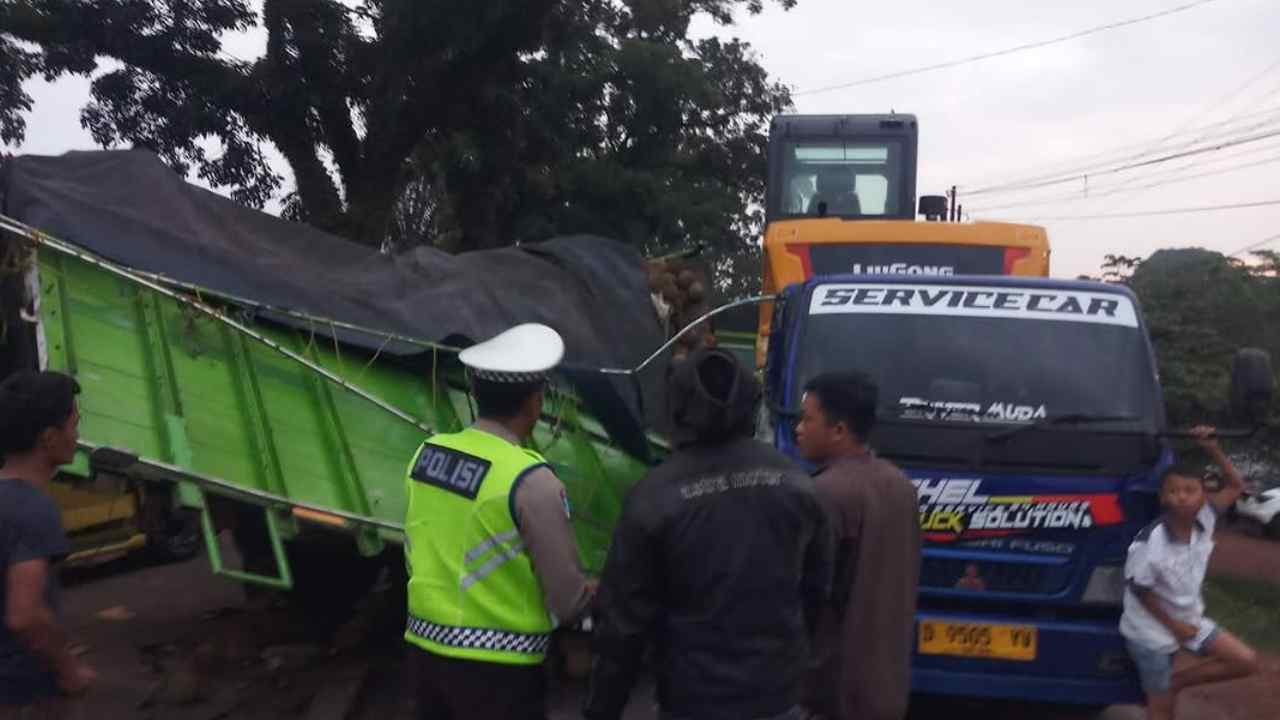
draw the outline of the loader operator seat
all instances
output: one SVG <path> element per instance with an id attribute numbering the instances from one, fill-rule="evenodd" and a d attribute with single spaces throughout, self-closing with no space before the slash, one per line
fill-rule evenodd
<path id="1" fill-rule="evenodd" d="M 811 197 L 806 214 L 821 216 L 861 215 L 860 202 L 854 189 L 855 183 L 855 173 L 851 167 L 840 166 L 820 167 L 816 179 L 816 193 Z"/>

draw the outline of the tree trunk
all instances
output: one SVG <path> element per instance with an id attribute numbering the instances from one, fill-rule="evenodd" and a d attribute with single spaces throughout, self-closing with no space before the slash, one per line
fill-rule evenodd
<path id="1" fill-rule="evenodd" d="M 380 249 L 389 237 L 396 202 L 402 189 L 398 181 L 399 173 L 393 170 L 380 173 L 368 174 L 347 183 L 348 195 L 345 236 L 352 241 Z"/>

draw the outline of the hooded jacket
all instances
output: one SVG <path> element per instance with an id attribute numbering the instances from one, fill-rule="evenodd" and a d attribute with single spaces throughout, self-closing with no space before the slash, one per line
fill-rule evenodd
<path id="1" fill-rule="evenodd" d="M 653 649 L 659 702 L 666 715 L 708 720 L 753 718 L 779 714 L 798 704 L 814 616 L 829 592 L 832 556 L 827 520 L 809 477 L 786 457 L 749 437 L 759 390 L 754 378 L 723 351 L 703 349 L 679 365 L 669 380 L 669 405 L 676 451 L 629 492 L 610 550 L 597 599 L 595 622 L 596 661 L 583 713 L 591 720 L 619 719 L 641 667 L 646 647 Z"/>

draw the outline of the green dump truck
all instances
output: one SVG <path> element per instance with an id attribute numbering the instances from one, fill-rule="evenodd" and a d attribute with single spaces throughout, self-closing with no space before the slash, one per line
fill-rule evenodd
<path id="1" fill-rule="evenodd" d="M 81 558 L 147 547 L 164 557 L 184 557 L 204 543 L 217 573 L 280 589 L 295 585 L 289 543 L 303 537 L 345 537 L 362 556 L 391 558 L 401 538 L 405 466 L 427 434 L 461 428 L 474 418 L 455 350 L 519 322 L 547 322 L 565 335 L 569 355 L 532 442 L 552 462 L 569 491 L 585 566 L 600 569 L 624 493 L 665 450 L 650 431 L 660 399 L 654 388 L 664 354 L 654 352 L 682 322 L 679 303 L 651 288 L 644 258 L 619 243 L 595 237 L 562 238 L 537 245 L 450 256 L 425 249 L 395 257 L 248 209 L 184 182 L 148 152 L 123 151 L 12 158 L 2 175 L 5 341 L 0 347 L 0 374 L 36 366 L 71 373 L 80 382 L 83 452 L 56 487 Z M 255 561 L 240 567 L 224 559 L 214 536 L 224 527 L 256 539 Z"/>

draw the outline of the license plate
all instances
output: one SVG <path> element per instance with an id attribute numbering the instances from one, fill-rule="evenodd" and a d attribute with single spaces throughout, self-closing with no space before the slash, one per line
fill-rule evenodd
<path id="1" fill-rule="evenodd" d="M 918 653 L 925 655 L 947 655 L 1021 661 L 1033 661 L 1037 656 L 1037 629 L 1033 626 L 950 622 L 921 620 L 918 629 Z"/>

